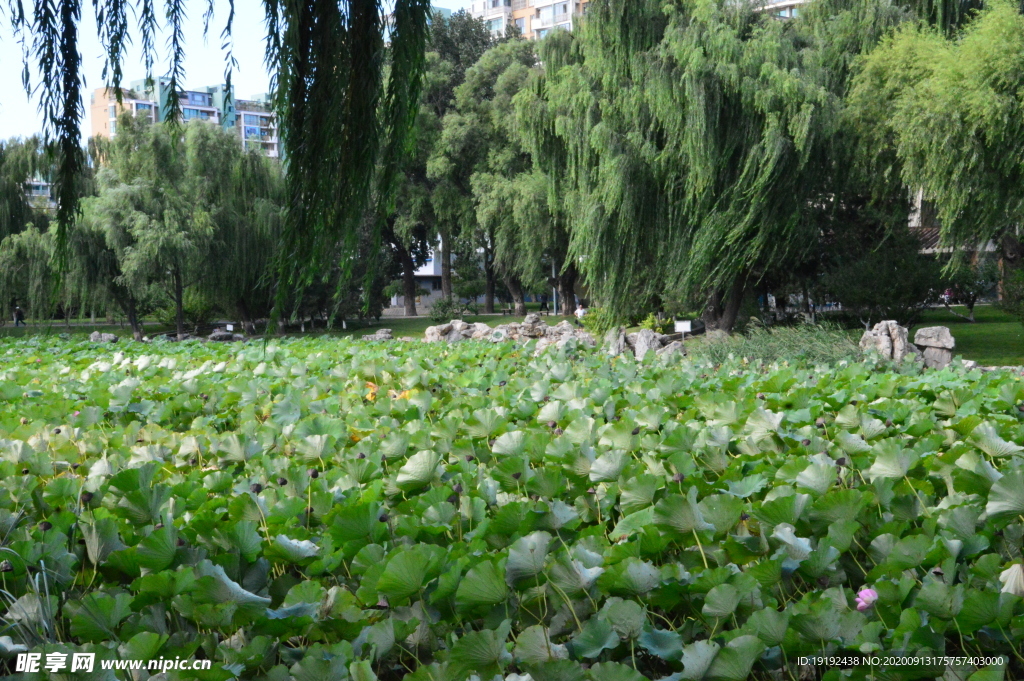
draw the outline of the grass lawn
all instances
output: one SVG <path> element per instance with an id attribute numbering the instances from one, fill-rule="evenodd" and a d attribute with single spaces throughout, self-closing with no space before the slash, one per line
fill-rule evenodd
<path id="1" fill-rule="evenodd" d="M 1012 365 L 1024 365 L 1024 327 L 1018 319 L 990 305 L 979 306 L 975 308 L 975 323 L 969 323 L 952 315 L 943 308 L 932 309 L 925 312 L 921 322 L 911 329 L 910 339 L 916 329 L 925 326 L 947 326 L 957 342 L 953 355 L 961 355 L 965 359 L 976 361 L 983 365 L 995 366 Z M 966 310 L 961 307 L 953 307 L 958 312 L 966 315 Z"/>

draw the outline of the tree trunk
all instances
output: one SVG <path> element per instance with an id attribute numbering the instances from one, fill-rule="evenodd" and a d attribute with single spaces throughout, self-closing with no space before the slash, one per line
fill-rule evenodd
<path id="1" fill-rule="evenodd" d="M 237 308 L 242 319 L 242 325 L 244 330 L 251 335 L 255 335 L 256 331 L 255 325 L 255 321 L 252 317 L 247 303 L 244 298 L 239 298 L 236 304 Z"/>
<path id="2" fill-rule="evenodd" d="M 485 297 L 484 304 L 484 314 L 494 314 L 494 310 L 496 281 L 494 266 L 493 239 L 490 239 L 490 243 L 484 245 L 484 251 Z"/>
<path id="3" fill-rule="evenodd" d="M 124 310 L 129 322 L 135 340 L 141 342 L 143 338 L 142 326 L 139 321 L 134 299 L 129 298 L 124 306 Z"/>
<path id="4" fill-rule="evenodd" d="M 737 279 L 724 296 L 720 290 L 715 290 L 712 294 L 702 317 L 708 330 L 720 330 L 730 333 L 735 325 L 740 309 L 745 291 L 745 282 L 741 279 Z"/>
<path id="5" fill-rule="evenodd" d="M 513 302 L 515 316 L 525 316 L 526 312 L 523 289 L 520 280 L 516 277 L 512 275 L 506 275 L 505 282 Z"/>
<path id="6" fill-rule="evenodd" d="M 450 240 L 442 237 L 441 244 L 441 273 L 442 295 L 445 298 L 451 300 L 453 296 L 452 289 L 452 275 L 451 252 Z"/>
<path id="7" fill-rule="evenodd" d="M 407 317 L 414 317 L 418 315 L 415 302 L 417 289 L 415 278 L 415 263 L 410 249 L 406 248 L 400 244 L 396 244 L 401 259 L 403 270 L 403 279 L 404 301 L 405 313 Z"/>
<path id="8" fill-rule="evenodd" d="M 567 264 L 559 274 L 556 281 L 558 293 L 561 300 L 561 314 L 566 317 L 572 317 L 575 311 L 575 286 L 578 276 L 578 272 L 573 264 Z"/>
<path id="9" fill-rule="evenodd" d="M 184 328 L 183 297 L 183 285 L 181 273 L 176 267 L 172 274 L 173 280 L 176 315 L 176 323 L 177 337 L 179 341 L 184 340 L 185 333 Z"/>

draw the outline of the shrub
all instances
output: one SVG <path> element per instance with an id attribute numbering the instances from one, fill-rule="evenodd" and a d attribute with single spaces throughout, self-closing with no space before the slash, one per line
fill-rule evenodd
<path id="1" fill-rule="evenodd" d="M 478 314 L 477 306 L 473 303 L 466 302 L 456 299 L 442 298 L 433 304 L 430 310 L 429 316 L 432 321 L 438 324 L 446 322 L 454 319 L 458 319 L 467 314 Z"/>
<path id="2" fill-rule="evenodd" d="M 647 329 L 663 334 L 672 333 L 674 330 L 674 319 L 659 319 L 655 314 L 651 313 L 640 323 L 640 328 Z"/>
<path id="3" fill-rule="evenodd" d="M 583 328 L 596 337 L 599 338 L 616 325 L 616 321 L 606 310 L 596 307 L 588 309 L 581 321 Z"/>
<path id="4" fill-rule="evenodd" d="M 860 348 L 850 332 L 829 324 L 766 328 L 761 326 L 752 327 L 745 335 L 735 335 L 722 339 L 705 338 L 693 344 L 690 353 L 694 358 L 707 360 L 715 364 L 721 364 L 731 356 L 768 364 L 781 361 L 802 362 L 813 364 L 832 364 L 845 360 L 854 360 L 860 358 Z"/>

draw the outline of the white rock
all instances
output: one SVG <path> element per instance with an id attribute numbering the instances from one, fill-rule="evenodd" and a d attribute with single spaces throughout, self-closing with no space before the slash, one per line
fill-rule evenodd
<path id="1" fill-rule="evenodd" d="M 941 326 L 919 328 L 915 333 L 914 342 L 917 346 L 943 348 L 951 350 L 955 348 L 955 340 L 947 327 Z"/>

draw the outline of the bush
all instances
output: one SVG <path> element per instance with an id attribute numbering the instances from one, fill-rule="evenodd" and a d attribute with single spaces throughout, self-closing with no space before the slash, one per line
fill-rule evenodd
<path id="1" fill-rule="evenodd" d="M 706 338 L 692 345 L 690 353 L 694 358 L 707 360 L 715 364 L 721 364 L 731 356 L 768 364 L 781 361 L 802 362 L 813 364 L 834 364 L 840 361 L 860 359 L 860 348 L 850 332 L 829 324 L 766 328 L 759 326 L 753 328 L 744 335 L 737 334 L 721 340 Z"/>
<path id="2" fill-rule="evenodd" d="M 602 337 L 605 333 L 616 325 L 616 320 L 604 309 L 595 307 L 588 309 L 581 322 L 585 330 L 597 338 Z"/>
<path id="3" fill-rule="evenodd" d="M 441 298 L 434 303 L 430 309 L 429 318 L 434 322 L 438 324 L 446 322 L 454 319 L 458 319 L 467 314 L 478 314 L 477 306 L 473 303 L 464 302 L 457 299 L 451 299 Z"/>
<path id="4" fill-rule="evenodd" d="M 657 333 L 664 334 L 672 333 L 674 330 L 674 319 L 659 319 L 655 314 L 651 313 L 640 323 L 640 328 L 652 330 Z"/>

